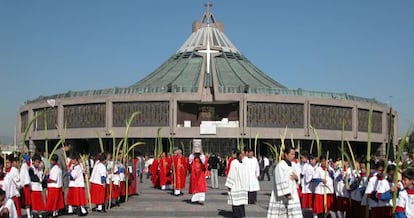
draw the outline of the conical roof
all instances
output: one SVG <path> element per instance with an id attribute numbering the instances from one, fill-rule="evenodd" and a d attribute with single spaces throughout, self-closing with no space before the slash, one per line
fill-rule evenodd
<path id="1" fill-rule="evenodd" d="M 232 43 L 223 32 L 224 27 L 222 23 L 217 21 L 210 11 L 211 4 L 208 2 L 206 11 L 200 20 L 193 23 L 193 32 L 179 49 L 166 61 L 153 72 L 143 79 L 128 87 L 117 87 L 97 90 L 75 91 L 46 96 L 40 96 L 33 100 L 28 100 L 27 103 L 49 99 L 98 96 L 123 95 L 129 95 L 151 93 L 195 93 L 201 90 L 217 90 L 221 93 L 245 93 L 268 94 L 288 96 L 300 96 L 330 99 L 339 99 L 381 103 L 373 99 L 350 95 L 346 93 L 338 93 L 314 91 L 309 91 L 301 89 L 289 89 L 268 76 L 247 59 Z"/>
<path id="2" fill-rule="evenodd" d="M 145 93 L 162 92 L 196 92 L 201 88 L 217 86 L 220 93 L 273 93 L 277 90 L 284 89 L 284 86 L 268 76 L 247 59 L 233 44 L 224 33 L 222 23 L 217 21 L 210 11 L 211 4 L 208 2 L 206 11 L 200 21 L 193 22 L 193 32 L 179 49 L 171 57 L 148 76 L 129 87 L 130 88 L 138 89 Z M 217 80 L 213 80 L 214 75 Z M 217 81 L 216 84 L 212 81 Z"/>

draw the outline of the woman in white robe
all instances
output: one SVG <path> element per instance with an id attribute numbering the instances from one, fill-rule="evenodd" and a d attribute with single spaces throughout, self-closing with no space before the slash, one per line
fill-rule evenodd
<path id="1" fill-rule="evenodd" d="M 267 218 L 274 218 L 283 217 L 296 218 L 303 217 L 301 208 L 300 201 L 297 191 L 297 183 L 298 177 L 296 174 L 291 162 L 295 159 L 295 150 L 290 146 L 286 144 L 284 152 L 284 157 L 277 165 L 274 171 L 274 176 L 273 189 L 270 200 L 269 204 Z"/>
<path id="2" fill-rule="evenodd" d="M 233 217 L 245 217 L 245 209 L 244 205 L 248 204 L 248 193 L 246 189 L 246 172 L 241 161 L 244 155 L 239 152 L 241 151 L 236 151 L 236 159 L 231 163 L 229 173 L 226 180 L 225 185 L 228 189 L 228 204 L 232 206 Z"/>

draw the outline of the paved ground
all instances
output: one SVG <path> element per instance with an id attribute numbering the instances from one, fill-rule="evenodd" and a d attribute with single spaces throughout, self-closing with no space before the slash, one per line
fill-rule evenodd
<path id="1" fill-rule="evenodd" d="M 130 197 L 127 203 L 121 204 L 120 207 L 111 208 L 107 213 L 90 212 L 87 216 L 98 217 L 231 217 L 231 206 L 227 204 L 226 190 L 224 186 L 225 177 L 220 177 L 219 179 L 220 189 L 213 189 L 209 188 L 206 194 L 206 201 L 204 205 L 197 205 L 186 203 L 191 199 L 191 195 L 188 194 L 188 184 L 184 193 L 184 195 L 177 197 L 172 195 L 170 191 L 162 191 L 157 189 L 153 189 L 149 180 L 145 180 L 139 187 L 140 195 Z M 270 198 L 271 188 L 271 182 L 267 181 L 261 181 L 261 190 L 258 194 L 258 202 L 254 205 L 246 205 L 246 213 L 247 217 L 266 217 L 268 204 Z M 70 216 L 60 216 L 63 217 L 72 217 Z M 210 180 L 207 180 L 209 186 Z"/>
<path id="2" fill-rule="evenodd" d="M 206 201 L 204 205 L 197 205 L 188 203 L 192 197 L 188 192 L 188 182 L 189 178 L 187 178 L 187 185 L 183 195 L 178 197 L 172 195 L 172 190 L 164 191 L 152 188 L 150 180 L 144 179 L 143 183 L 139 185 L 139 195 L 130 196 L 128 202 L 122 204 L 118 207 L 112 208 L 105 213 L 93 212 L 89 210 L 88 217 L 117 217 L 121 218 L 130 217 L 166 217 L 170 218 L 179 217 L 232 217 L 231 206 L 227 204 L 227 192 L 224 185 L 225 181 L 225 177 L 219 177 L 219 189 L 210 189 L 210 180 L 207 180 L 208 186 L 208 190 L 206 194 Z M 270 197 L 272 186 L 272 181 L 260 181 L 261 189 L 257 195 L 258 202 L 254 205 L 246 205 L 246 217 L 266 217 L 268 204 Z M 304 217 L 312 217 L 311 211 L 304 211 Z M 77 216 L 64 215 L 59 217 L 69 218 Z M 22 214 L 25 214 L 24 209 Z"/>

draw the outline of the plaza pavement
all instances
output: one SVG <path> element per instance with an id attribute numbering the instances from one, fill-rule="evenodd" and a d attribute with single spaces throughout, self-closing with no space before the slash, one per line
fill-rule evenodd
<path id="1" fill-rule="evenodd" d="M 142 184 L 139 184 L 139 195 L 129 197 L 128 202 L 121 204 L 120 207 L 115 207 L 107 211 L 107 213 L 89 212 L 88 216 L 93 217 L 172 217 L 231 217 L 231 206 L 227 204 L 227 189 L 224 185 L 225 181 L 225 177 L 219 177 L 219 189 L 214 189 L 210 188 L 210 179 L 207 180 L 208 188 L 206 195 L 206 200 L 204 205 L 192 204 L 188 203 L 192 196 L 188 192 L 188 183 L 189 177 L 187 177 L 187 183 L 184 195 L 177 197 L 172 195 L 172 190 L 163 191 L 161 190 L 152 188 L 150 180 L 144 179 Z M 258 192 L 257 201 L 256 205 L 246 205 L 246 217 L 266 217 L 268 204 L 270 198 L 272 182 L 266 180 L 259 183 L 261 186 L 261 191 Z M 75 217 L 74 216 L 66 216 L 59 217 Z"/>

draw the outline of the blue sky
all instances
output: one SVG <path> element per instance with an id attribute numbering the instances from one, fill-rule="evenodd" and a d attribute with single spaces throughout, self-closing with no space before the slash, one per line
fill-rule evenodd
<path id="1" fill-rule="evenodd" d="M 200 19 L 204 11 L 205 0 L 182 0 L 178 1 L 154 0 L 148 1 L 126 0 L 119 1 L 109 0 L 50 0 L 34 1 L 0 0 L 0 99 L 2 103 L 0 109 L 0 143 L 8 143 L 13 135 L 19 107 L 28 99 L 75 90 L 85 90 L 129 86 L 154 70 L 179 48 L 191 33 L 192 21 Z M 347 93 L 363 97 L 373 98 L 392 105 L 399 113 L 400 132 L 406 131 L 414 121 L 414 1 L 410 0 L 281 0 L 235 1 L 213 1 L 213 12 L 217 20 L 224 21 L 226 34 L 237 48 L 258 67 L 276 80 L 290 88 Z"/>

